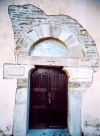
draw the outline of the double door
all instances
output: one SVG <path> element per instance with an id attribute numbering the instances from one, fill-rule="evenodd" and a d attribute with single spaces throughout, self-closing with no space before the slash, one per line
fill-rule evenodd
<path id="1" fill-rule="evenodd" d="M 30 80 L 30 111 L 29 122 L 29 126 L 31 129 L 36 128 L 66 128 L 67 126 L 67 77 L 63 71 L 61 71 L 61 68 L 37 68 L 36 70 L 31 73 Z"/>

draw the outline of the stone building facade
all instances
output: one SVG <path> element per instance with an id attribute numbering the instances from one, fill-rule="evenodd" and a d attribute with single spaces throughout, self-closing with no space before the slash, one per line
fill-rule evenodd
<path id="1" fill-rule="evenodd" d="M 29 123 L 29 119 L 30 87 L 30 75 L 31 71 L 35 69 L 37 65 L 42 66 L 62 67 L 62 71 L 64 71 L 68 77 L 68 113 L 67 117 L 68 119 L 67 123 L 68 125 L 67 129 L 71 136 L 80 136 L 83 134 L 86 136 L 99 136 L 100 132 L 99 123 L 99 106 L 97 111 L 97 105 L 96 105 L 99 101 L 99 99 L 95 99 L 95 105 L 93 99 L 95 97 L 95 90 L 99 87 L 98 82 L 99 73 L 95 80 L 95 86 L 93 79 L 94 78 L 93 73 L 98 73 L 99 68 L 99 50 L 97 51 L 96 39 L 87 31 L 89 27 L 85 28 L 81 25 L 82 21 L 79 16 L 81 24 L 76 16 L 75 20 L 70 14 L 65 13 L 71 9 L 65 9 L 63 12 L 56 14 L 56 11 L 50 12 L 48 16 L 44 11 L 44 7 L 46 9 L 45 0 L 43 10 L 41 7 L 42 1 L 39 1 L 35 4 L 31 2 L 27 2 L 23 1 L 22 3 L 17 3 L 14 1 L 9 3 L 7 2 L 8 15 L 9 22 L 11 18 L 10 27 L 13 33 L 12 35 L 14 39 L 13 44 L 15 43 L 15 47 L 10 48 L 9 44 L 6 50 L 11 52 L 10 59 L 6 59 L 1 61 L 1 72 L 4 92 L 3 94 L 1 90 L 1 97 L 6 96 L 7 100 L 10 100 L 10 96 L 8 99 L 9 92 L 8 90 L 6 94 L 7 84 L 11 90 L 11 103 L 5 102 L 6 106 L 2 108 L 6 111 L 10 111 L 9 116 L 4 119 L 3 127 L 0 128 L 1 135 L 6 134 L 6 135 L 23 136 L 27 135 L 29 128 L 28 121 Z M 62 2 L 57 1 L 58 5 L 58 10 L 60 2 L 62 4 L 67 3 L 72 9 L 73 5 L 72 7 L 67 0 Z M 1 110 L 1 119 L 8 115 Z M 86 6 L 86 3 L 81 1 L 80 3 L 78 0 L 80 8 L 82 5 Z M 3 8 L 4 1 L 0 1 Z M 95 5 L 99 5 L 100 3 L 96 1 Z M 96 108 L 96 110 L 93 114 L 94 108 Z M 90 94 L 85 92 L 91 91 Z M 94 95 L 91 93 L 93 89 Z M 11 39 L 8 34 L 8 39 Z M 73 13 L 71 14 L 77 16 L 77 15 Z M 84 27 L 85 25 L 83 20 Z M 86 17 L 84 14 L 84 18 Z M 90 101 L 90 103 L 86 102 Z M 10 88 L 9 83 L 11 86 Z M 99 98 L 99 91 L 98 96 Z M 85 96 L 83 95 L 88 94 Z M 40 6 L 37 5 L 40 4 Z M 9 107 L 9 109 L 6 108 Z"/>

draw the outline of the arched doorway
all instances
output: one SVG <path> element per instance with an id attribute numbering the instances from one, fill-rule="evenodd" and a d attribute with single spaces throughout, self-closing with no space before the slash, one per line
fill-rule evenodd
<path id="1" fill-rule="evenodd" d="M 35 71 L 32 71 L 32 72 L 30 76 L 30 110 L 29 123 L 29 127 L 30 129 L 37 128 L 67 128 L 67 107 L 68 101 L 67 103 L 68 97 L 67 99 L 68 85 L 68 79 L 66 75 L 61 69 L 61 67 L 37 67 Z"/>

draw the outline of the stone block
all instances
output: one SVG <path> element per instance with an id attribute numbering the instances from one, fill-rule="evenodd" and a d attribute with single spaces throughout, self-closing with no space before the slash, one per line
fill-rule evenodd
<path id="1" fill-rule="evenodd" d="M 60 25 L 54 25 L 53 28 L 53 36 L 54 38 L 58 38 L 61 32 L 61 30 Z"/>
<path id="2" fill-rule="evenodd" d="M 42 34 L 38 26 L 36 27 L 35 27 L 34 31 L 36 32 L 39 38 L 39 39 L 44 37 L 42 35 Z"/>
<path id="3" fill-rule="evenodd" d="M 9 64 L 5 64 L 4 67 L 4 78 L 7 79 L 14 79 L 18 78 L 16 79 L 24 78 L 28 78 L 29 71 L 34 68 L 34 65 L 15 65 L 11 64 L 13 65 Z"/>
<path id="4" fill-rule="evenodd" d="M 63 69 L 68 73 L 69 77 L 69 82 L 92 82 L 93 78 L 92 80 L 93 76 L 93 72 L 92 68 L 84 68 L 86 67 L 82 68 L 81 67 L 79 68 L 72 68 L 64 67 Z"/>
<path id="5" fill-rule="evenodd" d="M 53 35 L 53 25 L 51 24 L 49 24 L 49 37 L 52 37 Z"/>
<path id="6" fill-rule="evenodd" d="M 75 35 L 71 35 L 65 42 L 68 47 L 73 45 L 73 43 L 78 41 L 79 42 L 76 36 Z"/>
<path id="7" fill-rule="evenodd" d="M 25 102 L 27 98 L 27 96 L 26 98 L 27 94 L 26 96 L 27 88 L 20 88 L 22 89 L 17 89 L 16 98 L 16 105 L 19 105 Z"/>
<path id="8" fill-rule="evenodd" d="M 89 58 L 98 58 L 99 56 L 97 52 L 86 52 L 86 57 Z"/>
<path id="9" fill-rule="evenodd" d="M 27 42 L 28 43 L 31 45 L 34 43 L 34 40 L 30 38 L 31 37 L 26 34 L 28 33 L 25 33 L 23 37 L 24 37 L 24 38 Z"/>
<path id="10" fill-rule="evenodd" d="M 72 34 L 72 33 L 66 30 L 63 30 L 63 28 L 59 36 L 59 39 L 64 42 L 69 39 L 69 38 Z"/>
<path id="11" fill-rule="evenodd" d="M 94 44 L 94 42 L 92 38 L 90 37 L 85 36 L 87 35 L 83 36 L 81 36 L 83 35 L 79 36 L 79 39 L 81 43 L 86 44 Z"/>
<path id="12" fill-rule="evenodd" d="M 25 136 L 26 134 L 27 129 L 26 131 L 27 121 L 27 88 L 20 88 L 22 89 L 17 89 L 16 96 L 15 110 L 14 113 L 14 125 L 13 130 L 14 136 Z"/>
<path id="13" fill-rule="evenodd" d="M 28 78 L 24 78 L 22 79 L 18 79 L 17 82 L 17 88 L 23 88 L 28 87 Z"/>
<path id="14" fill-rule="evenodd" d="M 68 46 L 69 54 L 68 52 L 68 57 L 74 57 L 72 58 L 76 57 L 74 58 L 79 58 L 83 57 L 82 48 L 82 46 L 77 42 L 72 42 L 74 43 L 70 46 Z"/>
<path id="15" fill-rule="evenodd" d="M 81 94 L 85 91 L 91 86 L 92 82 L 87 82 L 87 81 L 85 82 L 85 81 L 82 82 L 82 81 L 81 82 L 69 82 L 68 87 L 69 88 L 69 91 L 73 91 L 73 92 L 75 91 L 76 92 L 77 91 L 77 92 L 80 92 Z M 80 88 L 82 89 L 80 90 Z M 81 92 L 80 91 L 81 91 Z"/>
<path id="16" fill-rule="evenodd" d="M 50 37 L 49 26 L 50 25 L 44 24 L 39 26 L 40 30 L 41 33 L 43 37 Z"/>
<path id="17" fill-rule="evenodd" d="M 27 52 L 18 50 L 15 50 L 14 54 L 17 55 L 24 55 L 24 56 L 28 55 L 28 50 Z"/>
<path id="18" fill-rule="evenodd" d="M 69 131 L 71 136 L 81 136 L 81 98 L 82 94 L 81 96 L 81 91 L 79 92 L 80 91 L 76 92 L 78 91 L 74 92 L 71 92 L 70 90 L 69 94 L 69 98 L 68 96 L 69 100 L 69 108 L 68 113 L 69 117 L 68 115 L 68 120 L 70 123 L 68 125 Z"/>
<path id="19" fill-rule="evenodd" d="M 100 59 L 98 58 L 92 58 L 91 60 L 90 58 L 91 64 L 91 66 L 98 67 L 99 68 Z"/>
<path id="20" fill-rule="evenodd" d="M 82 49 L 82 45 L 81 44 L 78 40 L 74 35 L 70 35 L 68 39 L 66 39 L 65 43 L 67 47 L 69 52 L 68 53 L 68 57 L 74 57 L 79 58 L 83 57 Z"/>
<path id="21" fill-rule="evenodd" d="M 27 34 L 34 42 L 38 40 L 39 38 L 36 32 L 33 30 L 34 31 L 27 32 Z"/>
<path id="22" fill-rule="evenodd" d="M 85 45 L 86 52 L 97 52 L 96 45 L 94 46 L 95 45 L 91 45 L 85 44 L 84 47 Z"/>
<path id="23" fill-rule="evenodd" d="M 23 77 L 25 72 L 25 67 L 24 66 L 16 65 L 9 65 L 5 64 L 4 67 L 4 78 L 12 78 L 13 77 L 14 78 L 19 77 Z"/>
<path id="24" fill-rule="evenodd" d="M 80 58 L 79 61 L 79 66 L 84 66 L 91 67 L 91 62 L 89 58 Z"/>
<path id="25" fill-rule="evenodd" d="M 23 38 L 18 39 L 16 43 L 17 45 L 15 49 L 15 55 L 24 54 L 25 54 L 25 55 L 29 53 L 29 50 L 34 42 L 27 34 L 24 34 Z"/>
<path id="26" fill-rule="evenodd" d="M 22 66 L 18 67 L 8 67 L 7 73 L 8 71 L 8 76 L 23 76 L 25 71 L 25 68 Z"/>
<path id="27" fill-rule="evenodd" d="M 79 82 L 69 82 L 69 86 L 68 84 L 69 88 L 80 88 L 80 86 L 81 86 Z"/>

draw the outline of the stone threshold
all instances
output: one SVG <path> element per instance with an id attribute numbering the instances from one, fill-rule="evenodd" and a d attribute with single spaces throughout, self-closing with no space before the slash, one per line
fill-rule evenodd
<path id="1" fill-rule="evenodd" d="M 30 129 L 27 134 L 26 136 L 70 136 L 70 135 L 67 130 L 68 129 Z"/>

